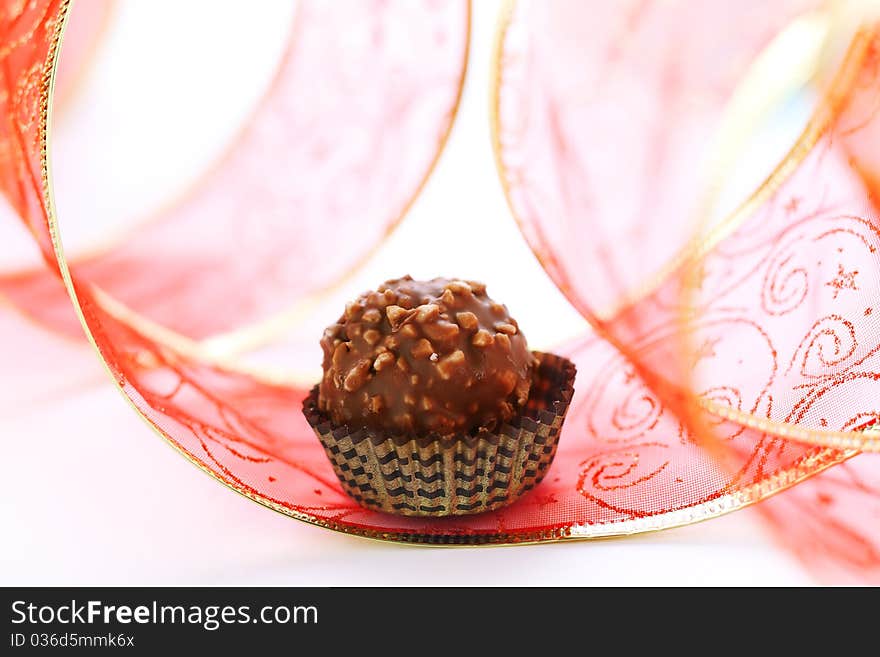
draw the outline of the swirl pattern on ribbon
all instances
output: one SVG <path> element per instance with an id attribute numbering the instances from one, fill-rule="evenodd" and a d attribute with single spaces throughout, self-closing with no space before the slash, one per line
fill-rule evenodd
<path id="1" fill-rule="evenodd" d="M 590 431 L 600 427 L 608 437 L 609 449 L 582 462 L 586 469 L 579 481 L 583 493 L 632 515 L 674 512 L 677 491 L 686 490 L 690 506 L 755 484 L 766 489 L 799 458 L 811 474 L 857 454 L 851 449 L 880 450 L 879 434 L 864 431 L 879 421 L 877 348 L 878 233 L 876 140 L 880 128 L 877 24 L 864 22 L 830 79 L 820 80 L 817 106 L 804 132 L 766 181 L 729 216 L 718 221 L 701 202 L 703 191 L 713 189 L 712 164 L 725 159 L 712 150 L 724 141 L 712 137 L 735 122 L 727 115 L 742 80 L 755 76 L 750 64 L 779 48 L 776 35 L 831 19 L 821 2 L 788 2 L 780 4 L 708 2 L 689 8 L 689 21 L 659 3 L 628 2 L 610 9 L 600 3 L 542 2 L 507 2 L 496 64 L 494 138 L 498 167 L 512 211 L 545 269 L 601 336 L 615 348 L 622 364 L 618 377 L 636 387 L 614 389 L 615 374 L 603 373 L 585 398 Z M 846 531 L 872 554 L 871 568 L 880 572 L 879 534 L 846 511 Z M 833 477 L 823 475 L 784 496 L 808 507 L 813 491 Z M 625 506 L 606 498 L 619 481 L 641 491 Z M 872 484 L 845 498 L 873 507 Z M 687 445 L 698 445 L 706 461 L 704 469 L 688 461 Z M 862 469 L 864 482 L 880 480 L 880 468 L 870 462 Z M 792 525 L 770 511 L 782 503 L 766 507 L 786 538 Z"/>

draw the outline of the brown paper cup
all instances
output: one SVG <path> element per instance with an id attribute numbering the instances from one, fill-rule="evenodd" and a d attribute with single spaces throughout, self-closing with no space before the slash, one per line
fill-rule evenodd
<path id="1" fill-rule="evenodd" d="M 473 514 L 496 509 L 511 503 L 542 480 L 554 458 L 561 429 L 573 394 L 576 369 L 572 362 L 557 355 L 535 352 L 538 361 L 529 401 L 521 414 L 494 432 L 480 431 L 475 435 L 429 436 L 414 438 L 409 436 L 389 435 L 374 429 L 351 430 L 346 426 L 334 426 L 317 407 L 318 387 L 314 388 L 303 403 L 303 414 L 318 436 L 345 491 L 364 507 L 389 513 L 412 516 L 448 516 Z"/>

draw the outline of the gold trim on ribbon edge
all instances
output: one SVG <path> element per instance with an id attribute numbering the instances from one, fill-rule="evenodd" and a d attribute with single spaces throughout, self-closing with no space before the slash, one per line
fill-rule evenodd
<path id="1" fill-rule="evenodd" d="M 264 319 L 201 339 L 194 339 L 157 323 L 118 300 L 97 286 L 91 286 L 96 301 L 105 312 L 153 340 L 186 356 L 231 372 L 244 374 L 258 381 L 275 385 L 310 386 L 312 377 L 305 373 L 244 364 L 236 357 L 269 344 L 297 324 L 328 295 L 339 291 L 379 251 L 386 240 L 399 226 L 421 194 L 444 153 L 459 111 L 469 61 L 471 25 L 471 0 L 466 0 L 465 46 L 448 125 L 438 141 L 434 154 L 419 182 L 396 216 L 390 221 L 374 244 L 332 283 L 310 293 L 290 307 Z M 165 209 L 175 206 L 205 181 L 216 168 L 226 161 L 241 137 L 240 130 L 221 155 L 183 192 L 163 205 Z M 46 329 L 41 322 L 0 293 L 0 302 L 17 311 L 22 317 Z M 285 53 L 289 51 L 295 39 L 295 32 L 299 28 L 301 9 L 298 4 Z M 257 112 L 277 81 L 277 74 L 250 114 Z M 49 333 L 71 342 L 70 337 L 49 328 Z M 152 219 L 136 223 L 135 228 L 148 224 Z M 103 252 L 105 248 L 99 246 L 98 251 Z"/>
<path id="2" fill-rule="evenodd" d="M 58 50 L 69 15 L 72 0 L 62 0 L 59 10 L 60 17 L 45 62 L 40 101 L 40 150 L 43 193 L 51 239 L 63 281 L 88 339 L 120 393 L 143 421 L 169 446 L 202 471 L 232 490 L 259 504 L 291 518 L 341 533 L 387 542 L 444 546 L 517 545 L 573 539 L 594 539 L 620 537 L 689 525 L 723 515 L 750 505 L 788 488 L 830 467 L 857 455 L 856 451 L 843 452 L 827 449 L 818 449 L 805 455 L 791 468 L 775 474 L 738 492 L 725 494 L 714 500 L 650 517 L 595 524 L 572 524 L 553 529 L 534 531 L 470 534 L 429 534 L 401 531 L 384 531 L 336 523 L 292 509 L 222 478 L 178 445 L 135 404 L 116 379 L 98 346 L 80 307 L 59 236 L 49 155 L 51 138 L 52 106 Z"/>
<path id="3" fill-rule="evenodd" d="M 710 250 L 732 233 L 764 202 L 780 188 L 832 127 L 846 101 L 846 94 L 853 84 L 871 45 L 871 33 L 861 30 L 855 36 L 830 88 L 825 92 L 807 125 L 785 157 L 749 199 L 697 242 L 682 263 L 684 282 L 682 292 L 678 325 L 686 329 L 691 323 L 690 309 L 694 308 L 699 289 L 698 278 L 702 260 Z M 780 438 L 810 445 L 840 449 L 850 449 L 873 453 L 880 452 L 880 430 L 874 427 L 861 431 L 840 431 L 805 428 L 797 425 L 761 417 L 709 399 L 698 399 L 698 405 L 713 415 Z M 696 345 L 688 340 L 690 331 L 681 330 L 681 353 L 692 353 Z"/>
<path id="4" fill-rule="evenodd" d="M 731 233 L 773 193 L 796 169 L 829 127 L 829 117 L 823 116 L 824 102 L 817 109 L 795 143 L 761 185 L 737 208 L 704 236 L 695 238 L 686 245 L 663 267 L 643 285 L 613 308 L 594 314 L 598 318 L 607 321 L 647 296 L 665 282 L 672 273 L 681 267 L 693 272 L 699 259 Z M 701 400 L 699 404 L 712 414 L 785 439 L 790 439 L 810 445 L 835 449 L 856 449 L 867 452 L 880 452 L 880 429 L 846 432 L 807 429 L 763 418 L 707 400 Z M 504 163 L 500 131 L 500 100 L 504 43 L 518 0 L 504 0 L 499 17 L 492 63 L 490 90 L 490 123 L 493 151 L 500 181 L 509 208 L 523 235 L 527 235 L 525 224 L 514 206 L 507 169 Z M 546 259 L 529 238 L 525 240 L 545 271 L 550 267 Z M 584 314 L 583 304 L 567 290 L 560 289 L 573 306 Z M 687 325 L 687 309 L 689 305 L 685 302 L 679 322 L 681 326 Z M 851 70 L 852 58 L 849 54 L 843 68 Z"/>

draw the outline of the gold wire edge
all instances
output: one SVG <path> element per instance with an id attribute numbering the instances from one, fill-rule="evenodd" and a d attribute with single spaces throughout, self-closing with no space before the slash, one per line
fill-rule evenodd
<path id="1" fill-rule="evenodd" d="M 668 261 L 636 287 L 628 292 L 617 302 L 596 313 L 602 320 L 609 321 L 629 310 L 648 297 L 665 283 L 675 271 L 684 267 L 693 259 L 701 257 L 734 231 L 775 189 L 763 195 L 762 188 L 776 173 L 776 169 L 794 157 L 797 141 L 789 149 L 774 169 L 756 189 L 705 235 L 700 236 L 703 220 L 695 221 L 694 236 Z M 752 82 L 751 77 L 757 67 L 766 65 L 763 60 L 773 47 L 778 47 L 778 40 L 786 34 L 801 21 L 825 19 L 826 27 L 822 45 L 826 47 L 832 27 L 827 22 L 831 20 L 826 9 L 815 9 L 799 16 L 792 21 L 766 46 L 758 53 L 747 69 L 743 80 L 734 90 L 727 102 L 719 123 L 719 132 L 716 136 L 722 144 L 732 136 L 724 131 L 735 128 L 739 131 L 753 134 L 758 123 L 757 116 L 739 126 L 737 111 L 748 104 L 743 102 L 744 97 L 756 102 L 760 94 L 762 104 L 766 105 L 758 116 L 764 116 L 774 106 L 760 89 L 742 87 Z M 727 147 L 719 149 L 709 165 L 723 164 L 706 183 L 704 196 L 695 216 L 707 216 L 717 197 L 729 170 L 735 163 L 738 151 L 742 151 L 743 143 L 731 142 Z M 789 71 L 787 83 L 789 87 L 796 85 L 805 72 L 798 66 Z M 819 63 L 818 58 L 810 63 L 813 67 L 812 78 Z M 795 169 L 810 150 L 806 150 L 795 164 Z M 799 136 L 798 142 L 809 128 L 809 121 Z M 781 90 L 775 90 L 776 95 L 781 97 Z"/>
<path id="2" fill-rule="evenodd" d="M 606 308 L 591 312 L 595 317 L 603 321 L 610 321 L 647 297 L 661 286 L 674 271 L 682 267 L 690 260 L 704 254 L 736 228 L 773 190 L 763 194 L 765 185 L 776 174 L 775 169 L 756 190 L 712 230 L 704 236 L 693 237 L 664 265 L 616 303 Z M 529 236 L 525 222 L 519 214 L 513 202 L 507 167 L 504 161 L 501 140 L 500 98 L 503 73 L 503 60 L 506 35 L 518 4 L 518 0 L 504 0 L 497 22 L 490 74 L 490 124 L 491 140 L 496 167 L 507 204 L 530 249 L 545 270 L 550 270 L 543 253 Z M 581 312 L 584 303 L 566 288 L 559 288 L 574 307 Z M 777 169 L 788 162 L 796 148 L 797 142 L 783 158 Z M 796 167 L 806 155 L 808 151 L 800 154 Z"/>
<path id="3" fill-rule="evenodd" d="M 841 89 L 850 90 L 870 48 L 870 38 L 863 28 L 853 36 L 850 47 L 833 80 L 798 139 L 784 158 L 746 204 L 710 231 L 698 247 L 681 265 L 684 269 L 680 309 L 678 315 L 678 325 L 685 328 L 689 325 L 698 295 L 698 275 L 703 257 L 722 240 L 734 232 L 742 222 L 785 183 L 831 128 L 840 113 Z M 848 432 L 805 428 L 797 425 L 764 418 L 712 400 L 698 399 L 698 405 L 716 416 L 729 419 L 779 438 L 793 440 L 801 443 L 838 449 L 856 449 L 867 452 L 880 452 L 880 431 L 874 430 Z M 682 354 L 691 354 L 696 346 L 687 330 L 681 330 L 680 335 Z M 687 388 L 694 390 L 692 378 Z"/>
<path id="4" fill-rule="evenodd" d="M 873 428 L 857 431 L 838 431 L 802 428 L 798 425 L 760 417 L 709 399 L 699 399 L 698 404 L 710 413 L 720 418 L 734 421 L 740 424 L 777 437 L 811 445 L 827 447 L 835 449 L 854 449 L 872 454 L 880 452 L 880 430 Z"/>
<path id="5" fill-rule="evenodd" d="M 815 129 L 815 114 L 799 139 L 764 182 L 730 215 L 716 226 L 708 235 L 692 240 L 654 277 L 632 295 L 627 296 L 617 307 L 596 314 L 601 318 L 612 318 L 658 288 L 672 272 L 702 256 L 728 235 L 770 195 L 800 164 L 821 136 Z M 517 4 L 516 0 L 504 0 L 497 23 L 490 75 L 489 111 L 491 139 L 494 157 L 504 195 L 512 215 L 533 252 L 545 270 L 549 267 L 543 255 L 528 236 L 523 219 L 519 215 L 513 200 L 501 142 L 500 105 L 504 50 L 507 35 Z M 795 473 L 794 481 L 757 495 L 764 482 L 721 499 L 735 502 L 731 507 L 719 512 L 712 512 L 721 502 L 717 500 L 700 504 L 706 511 L 697 511 L 698 520 L 666 523 L 659 522 L 661 528 L 684 525 L 708 519 L 755 503 L 787 488 L 859 453 L 855 450 L 841 453 L 827 445 L 822 445 L 823 449 L 808 453 L 790 469 L 781 473 L 785 478 Z M 620 530 L 590 525 L 577 531 L 585 538 L 611 535 Z M 811 472 L 797 473 L 804 460 L 827 462 Z M 563 289 L 564 293 L 576 308 L 581 309 L 581 302 Z M 656 516 L 644 520 L 649 525 L 654 524 Z M 848 447 L 842 442 L 839 447 Z"/>
<path id="6" fill-rule="evenodd" d="M 92 43 L 88 46 L 88 50 L 70 85 L 67 93 L 55 101 L 61 104 L 70 105 L 81 95 L 84 81 L 91 75 L 95 59 L 105 39 L 108 30 L 118 12 L 118 0 L 106 0 L 107 10 L 101 17 L 101 23 Z M 80 338 L 50 328 L 43 322 L 13 301 L 4 293 L 0 291 L 0 307 L 7 308 L 29 324 L 40 330 L 44 334 L 81 348 L 87 348 Z M 45 264 L 38 264 L 21 268 L 6 268 L 0 267 L 0 279 L 33 273 L 45 269 Z"/>
<path id="7" fill-rule="evenodd" d="M 692 239 L 654 276 L 612 308 L 596 313 L 597 317 L 608 321 L 645 298 L 662 285 L 673 272 L 681 268 L 688 268 L 687 280 L 691 280 L 699 260 L 733 232 L 789 178 L 828 130 L 833 117 L 823 112 L 827 100 L 823 100 L 813 113 L 799 137 L 768 176 L 750 196 L 706 234 Z M 505 38 L 518 0 L 504 0 L 497 23 L 490 81 L 490 125 L 494 158 L 505 197 L 509 209 L 531 249 L 545 270 L 549 267 L 543 256 L 528 235 L 525 225 L 513 202 L 500 136 L 500 99 Z M 752 428 L 762 427 L 776 437 L 793 439 L 808 444 L 833 448 L 858 448 L 863 451 L 880 452 L 880 431 L 854 432 L 838 432 L 802 429 L 794 425 L 771 421 L 706 400 L 701 400 L 699 404 L 714 414 L 732 419 Z M 689 303 L 693 298 L 686 296 L 679 318 L 680 325 L 686 325 L 690 318 Z M 565 289 L 560 290 L 579 311 L 582 303 Z M 846 61 L 840 66 L 851 74 L 851 61 Z M 861 58 L 865 53 L 865 43 L 862 37 Z"/>
<path id="8" fill-rule="evenodd" d="M 596 319 L 604 319 L 605 315 L 599 312 L 591 313 L 567 286 L 560 285 L 555 276 L 550 274 L 551 268 L 544 253 L 529 235 L 525 222 L 519 214 L 513 201 L 507 167 L 503 158 L 503 148 L 501 142 L 500 112 L 501 86 L 503 75 L 503 63 L 505 41 L 519 0 L 503 0 L 496 22 L 490 66 L 489 95 L 489 117 L 490 139 L 497 172 L 508 209 L 532 253 L 566 299 L 592 327 L 596 329 Z M 595 319 L 586 316 L 591 314 Z"/>
<path id="9" fill-rule="evenodd" d="M 114 298 L 98 286 L 92 286 L 96 301 L 104 311 L 153 340 L 189 357 L 231 372 L 242 373 L 264 383 L 300 386 L 311 385 L 313 374 L 283 369 L 248 365 L 235 357 L 269 344 L 298 324 L 328 295 L 340 291 L 382 247 L 389 236 L 397 229 L 420 196 L 445 151 L 459 111 L 468 69 L 472 26 L 472 0 L 465 0 L 465 45 L 461 57 L 461 64 L 454 97 L 445 131 L 437 143 L 434 154 L 420 181 L 399 212 L 385 228 L 379 239 L 338 278 L 331 284 L 312 292 L 287 309 L 249 325 L 196 340 L 159 324 Z M 232 139 L 228 149 L 187 190 L 164 206 L 171 207 L 204 182 L 211 173 L 226 160 L 240 138 L 241 132 Z M 6 298 L 7 303 L 18 310 L 22 316 L 37 324 L 39 320 Z M 293 35 L 298 27 L 302 7 L 298 3 L 290 43 L 294 41 Z M 264 99 L 274 86 L 273 80 L 251 113 L 258 111 Z M 57 331 L 49 330 L 52 334 L 67 337 Z M 289 43 L 284 52 L 292 47 Z"/>
<path id="10" fill-rule="evenodd" d="M 202 471 L 226 487 L 259 504 L 288 517 L 344 534 L 396 544 L 426 544 L 447 547 L 522 545 L 573 540 L 604 539 L 652 532 L 696 523 L 726 514 L 762 500 L 853 456 L 859 452 L 839 452 L 829 449 L 820 449 L 804 456 L 790 469 L 768 477 L 780 479 L 792 472 L 795 479 L 777 487 L 767 486 L 766 479 L 739 493 L 729 494 L 714 500 L 714 508 L 710 510 L 709 502 L 694 507 L 701 514 L 698 519 L 684 522 L 669 514 L 680 513 L 680 509 L 650 517 L 657 520 L 649 527 L 632 529 L 631 520 L 591 525 L 573 523 L 569 527 L 518 533 L 508 533 L 482 534 L 463 534 L 435 535 L 410 532 L 374 530 L 332 522 L 292 509 L 222 478 L 168 437 L 165 432 L 141 411 L 120 385 L 100 350 L 80 307 L 58 233 L 52 181 L 50 153 L 53 96 L 57 66 L 57 52 L 67 23 L 73 0 L 62 0 L 59 10 L 60 16 L 44 69 L 44 85 L 41 91 L 40 113 L 41 169 L 44 199 L 51 239 L 61 276 L 87 337 L 117 389 L 135 412 L 162 441 Z M 824 463 L 816 470 L 797 472 L 807 460 Z M 729 506 L 721 504 L 722 499 L 734 502 Z M 667 527 L 663 517 L 672 518 Z M 428 543 L 446 539 L 449 543 Z"/>
<path id="11" fill-rule="evenodd" d="M 451 109 L 447 127 L 437 144 L 433 157 L 419 183 L 396 217 L 388 224 L 379 239 L 334 282 L 311 293 L 286 310 L 251 325 L 198 340 L 194 340 L 156 323 L 97 288 L 97 299 L 104 310 L 150 338 L 173 349 L 183 355 L 214 365 L 227 371 L 245 374 L 256 380 L 272 384 L 310 386 L 313 376 L 309 373 L 274 369 L 263 366 L 249 366 L 234 357 L 270 343 L 297 324 L 328 295 L 335 293 L 352 280 L 368 261 L 372 259 L 402 222 L 423 191 L 445 151 L 459 112 L 469 62 L 472 21 L 472 0 L 465 0 L 465 43 L 455 97 Z"/>
<path id="12" fill-rule="evenodd" d="M 239 371 L 258 378 L 266 377 L 270 381 L 310 385 L 311 376 L 303 373 L 278 373 L 264 367 L 251 367 L 243 364 L 232 357 L 251 351 L 268 344 L 301 322 L 302 318 L 319 305 L 323 298 L 339 291 L 381 250 L 387 240 L 401 224 L 419 198 L 442 158 L 455 125 L 461 102 L 469 64 L 472 23 L 472 0 L 465 0 L 465 42 L 455 96 L 451 107 L 447 126 L 437 143 L 434 154 L 420 181 L 399 212 L 385 228 L 379 239 L 338 278 L 332 283 L 312 292 L 288 309 L 273 316 L 250 325 L 191 342 L 199 344 L 199 351 L 193 352 L 209 359 L 217 359 L 218 364 L 231 371 Z M 150 320 L 129 309 L 131 321 Z M 164 333 L 169 337 L 176 335 L 187 341 L 187 337 L 165 328 Z"/>
<path id="13" fill-rule="evenodd" d="M 260 110 L 278 82 L 281 70 L 281 63 L 293 47 L 300 20 L 302 0 L 298 0 L 281 58 L 269 83 L 220 154 L 184 189 L 162 204 L 147 216 L 135 221 L 132 225 L 76 254 L 66 261 L 75 265 L 79 262 L 104 255 L 138 230 L 150 225 L 185 201 L 210 179 L 217 169 L 229 160 L 248 128 L 249 123 Z M 153 339 L 175 349 L 183 349 L 202 360 L 220 351 L 210 341 L 224 337 L 224 333 L 205 338 L 206 345 L 202 347 L 198 341 L 160 326 L 117 300 L 97 286 L 91 286 L 96 296 L 101 298 L 101 308 L 121 321 L 138 326 Z M 0 291 L 0 306 L 6 307 L 43 332 L 68 344 L 83 346 L 80 338 L 52 327 Z M 298 373 L 291 375 L 267 368 L 262 372 L 252 371 L 243 365 L 237 370 L 266 382 L 299 385 L 307 381 L 307 376 Z M 39 274 L 45 270 L 45 265 L 38 263 L 20 268 L 0 269 L 0 279 L 14 278 Z M 105 15 L 100 31 L 101 39 L 118 11 L 118 0 L 107 0 L 112 8 Z M 238 364 L 233 361 L 227 362 L 219 353 L 213 364 L 229 369 Z M 308 310 L 299 306 L 263 321 L 269 323 L 292 312 Z M 89 65 L 97 54 L 100 43 L 91 45 Z M 23 225 L 34 239 L 39 240 L 30 225 Z M 75 93 L 81 93 L 78 79 Z M 91 72 L 82 70 L 82 77 Z M 251 327 L 242 327 L 243 332 Z M 62 54 L 59 46 L 58 57 Z M 53 98 L 53 104 L 59 101 Z"/>

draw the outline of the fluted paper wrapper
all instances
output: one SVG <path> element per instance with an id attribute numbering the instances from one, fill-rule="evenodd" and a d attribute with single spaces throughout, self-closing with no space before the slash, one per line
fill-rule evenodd
<path id="1" fill-rule="evenodd" d="M 314 388 L 303 403 L 304 415 L 319 437 L 345 491 L 362 506 L 389 513 L 413 516 L 447 516 L 472 514 L 497 509 L 510 503 L 542 481 L 554 458 L 561 429 L 572 397 L 576 368 L 572 362 L 556 355 L 535 352 L 538 362 L 528 404 L 522 413 L 493 432 L 480 430 L 476 435 L 428 436 L 416 438 L 389 434 L 369 428 L 352 431 L 346 426 L 334 426 L 317 406 L 318 388 Z"/>

